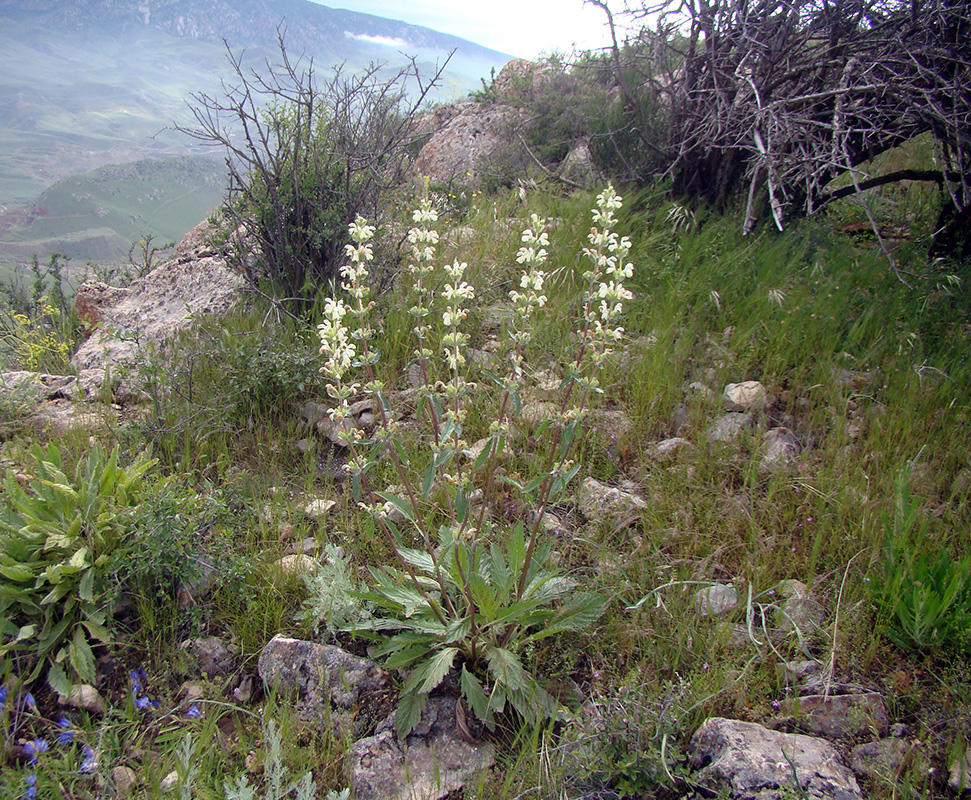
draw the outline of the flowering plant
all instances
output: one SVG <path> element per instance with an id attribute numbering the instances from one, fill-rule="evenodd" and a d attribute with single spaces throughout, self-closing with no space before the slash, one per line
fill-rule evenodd
<path id="1" fill-rule="evenodd" d="M 631 276 L 630 241 L 612 232 L 621 200 L 610 186 L 598 197 L 586 255 L 589 262 L 576 358 L 563 385 L 560 405 L 550 424 L 553 437 L 541 472 L 524 483 L 502 474 L 499 466 L 528 376 L 523 357 L 534 316 L 543 309 L 549 239 L 544 220 L 534 214 L 522 235 L 517 260 L 524 268 L 517 287 L 508 294 L 515 313 L 509 337 L 508 373 L 496 381 L 503 391 L 489 436 L 475 454 L 463 438 L 467 399 L 478 385 L 470 379 L 467 354 L 470 336 L 462 329 L 476 290 L 466 279 L 468 264 L 457 260 L 443 267 L 436 294 L 437 213 L 431 201 L 425 199 L 413 214 L 410 313 L 415 321 L 415 361 L 423 384 L 419 413 L 430 425 L 429 452 L 416 482 L 410 454 L 403 445 L 374 369 L 378 355 L 371 349 L 366 282 L 374 228 L 361 219 L 351 225 L 343 287 L 350 301 L 328 299 L 318 332 L 328 395 L 336 402 L 330 414 L 351 457 L 349 463 L 355 500 L 372 516 L 389 541 L 398 563 L 372 570 L 373 587 L 362 595 L 379 614 L 356 624 L 352 629 L 383 640 L 375 652 L 386 659 L 386 667 L 408 669 L 395 722 L 400 736 L 406 736 L 418 722 L 429 695 L 451 671 L 457 672 L 463 700 L 489 729 L 509 705 L 530 721 L 553 715 L 557 704 L 520 660 L 524 644 L 590 626 L 600 617 L 608 601 L 600 595 L 579 591 L 575 581 L 552 567 L 552 542 L 544 536 L 544 512 L 580 470 L 569 454 L 590 392 L 597 389 L 596 373 L 624 331 L 617 323 L 630 294 L 622 280 Z M 531 511 L 505 535 L 489 521 L 485 501 L 495 494 L 500 481 L 517 488 Z M 377 399 L 378 427 L 369 442 L 350 422 L 350 400 L 363 392 Z M 397 487 L 375 491 L 371 469 L 381 457 L 389 459 L 397 473 Z M 447 375 L 433 384 L 429 368 L 439 355 Z M 440 312 L 444 331 L 434 343 L 429 317 Z"/>

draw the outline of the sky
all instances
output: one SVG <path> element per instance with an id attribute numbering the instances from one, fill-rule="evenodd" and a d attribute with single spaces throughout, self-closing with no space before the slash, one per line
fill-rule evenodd
<path id="1" fill-rule="evenodd" d="M 609 40 L 604 11 L 577 0 L 317 0 L 328 6 L 372 14 L 432 28 L 514 56 L 533 59 L 543 51 L 571 52 L 575 43 L 581 49 L 602 48 Z"/>

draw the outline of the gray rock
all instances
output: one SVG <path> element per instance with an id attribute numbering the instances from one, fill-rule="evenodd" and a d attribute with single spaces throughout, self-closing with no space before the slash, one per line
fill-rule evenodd
<path id="1" fill-rule="evenodd" d="M 582 483 L 579 494 L 579 508 L 582 514 L 591 522 L 598 522 L 607 517 L 615 518 L 647 509 L 647 503 L 640 497 L 628 491 L 606 485 L 592 478 L 587 478 Z"/>
<path id="2" fill-rule="evenodd" d="M 60 702 L 64 705 L 81 709 L 90 713 L 101 715 L 106 714 L 106 705 L 104 700 L 96 688 L 85 684 L 72 686 L 70 694 Z"/>
<path id="3" fill-rule="evenodd" d="M 816 637 L 823 632 L 823 626 L 826 620 L 826 612 L 824 607 L 810 597 L 791 597 L 780 605 L 779 626 L 783 632 L 793 632 L 797 630 L 805 637 L 810 639 Z"/>
<path id="4" fill-rule="evenodd" d="M 949 780 L 948 785 L 951 790 L 956 793 L 968 793 L 971 789 L 971 748 L 966 743 L 964 753 L 953 760 L 949 767 Z"/>
<path id="5" fill-rule="evenodd" d="M 738 412 L 743 413 L 764 410 L 767 404 L 768 396 L 765 388 L 759 381 L 746 381 L 739 383 L 728 384 L 723 391 L 723 398 L 727 410 L 731 412 Z"/>
<path id="6" fill-rule="evenodd" d="M 692 737 L 689 750 L 691 765 L 696 771 L 692 779 L 707 789 L 737 800 L 777 800 L 797 796 L 827 800 L 860 800 L 862 795 L 853 773 L 842 763 L 836 750 L 825 740 L 798 734 L 788 734 L 770 730 L 756 724 L 719 718 L 708 718 Z"/>
<path id="7" fill-rule="evenodd" d="M 710 442 L 723 443 L 733 441 L 752 426 L 753 420 L 751 414 L 730 412 L 725 414 L 714 422 L 706 431 L 706 437 Z"/>
<path id="8" fill-rule="evenodd" d="M 285 578 L 297 578 L 306 575 L 312 575 L 319 567 L 317 560 L 304 553 L 297 553 L 283 556 L 274 563 L 271 568 L 271 572 L 279 575 Z"/>
<path id="9" fill-rule="evenodd" d="M 673 437 L 658 442 L 648 447 L 646 453 L 647 458 L 656 461 L 663 460 L 671 457 L 679 452 L 690 451 L 693 447 L 692 443 L 687 439 L 680 437 Z"/>
<path id="10" fill-rule="evenodd" d="M 117 797 L 124 798 L 129 797 L 137 785 L 138 780 L 135 772 L 131 768 L 123 766 L 117 766 L 112 771 L 112 777 L 114 784 Z"/>
<path id="11" fill-rule="evenodd" d="M 381 726 L 375 735 L 355 742 L 345 757 L 345 777 L 353 789 L 355 800 L 437 800 L 461 788 L 494 763 L 494 747 L 488 743 L 469 743 L 457 735 L 456 697 L 436 697 L 430 699 L 415 732 L 402 743 L 397 739 L 391 719 Z"/>
<path id="12" fill-rule="evenodd" d="M 374 662 L 354 655 L 339 648 L 277 635 L 264 648 L 258 660 L 258 673 L 266 685 L 282 691 L 297 691 L 307 704 L 322 706 L 331 702 L 343 709 L 349 709 L 366 693 L 386 690 L 390 684 L 389 675 Z"/>
<path id="13" fill-rule="evenodd" d="M 792 716 L 797 725 L 811 733 L 835 739 L 857 736 L 861 734 L 872 733 L 883 736 L 889 732 L 889 720 L 884 699 L 879 693 L 835 695 L 820 694 L 788 699 L 783 702 L 784 712 Z"/>
<path id="14" fill-rule="evenodd" d="M 236 303 L 245 284 L 245 277 L 228 266 L 223 255 L 191 243 L 201 238 L 200 229 L 208 224 L 203 223 L 187 235 L 173 257 L 123 290 L 97 282 L 86 282 L 77 288 L 75 303 L 79 316 L 98 326 L 72 357 L 72 364 L 79 369 L 135 366 L 146 344 L 157 345 L 191 324 L 197 317 L 224 313 Z"/>
<path id="15" fill-rule="evenodd" d="M 851 766 L 856 774 L 873 779 L 894 782 L 909 762 L 914 747 L 903 740 L 896 737 L 858 745 L 851 750 Z"/>
<path id="16" fill-rule="evenodd" d="M 780 427 L 768 431 L 763 439 L 760 450 L 759 472 L 765 473 L 791 466 L 795 461 L 800 451 L 798 441 L 793 433 L 785 428 Z"/>
<path id="17" fill-rule="evenodd" d="M 222 639 L 214 636 L 196 638 L 183 643 L 181 647 L 194 655 L 197 660 L 200 672 L 212 676 L 220 676 L 227 675 L 235 671 L 237 667 L 236 650 L 235 646 L 226 644 Z"/>
<path id="18" fill-rule="evenodd" d="M 716 584 L 712 586 L 700 589 L 694 594 L 694 604 L 700 616 L 720 616 L 730 612 L 738 605 L 738 597 L 736 589 L 730 585 Z"/>

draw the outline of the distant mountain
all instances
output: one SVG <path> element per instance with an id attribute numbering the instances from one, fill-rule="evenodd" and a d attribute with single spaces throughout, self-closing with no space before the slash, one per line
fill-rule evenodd
<path id="1" fill-rule="evenodd" d="M 230 78 L 226 47 L 244 55 L 244 66 L 257 69 L 278 60 L 277 34 L 284 31 L 288 54 L 312 59 L 318 72 L 344 62 L 351 71 L 375 61 L 393 68 L 412 55 L 427 74 L 455 49 L 438 96 L 449 100 L 479 86 L 479 79 L 509 60 L 509 56 L 427 28 L 365 14 L 331 8 L 305 0 L 0 0 L 0 261 L 19 261 L 35 239 L 41 254 L 57 245 L 58 235 L 46 222 L 38 236 L 23 227 L 39 194 L 58 180 L 110 164 L 193 155 L 217 155 L 171 130 L 173 123 L 190 120 L 186 99 L 196 92 L 219 93 L 221 80 Z M 95 257 L 77 246 L 85 233 L 71 230 L 72 249 L 81 257 Z M 16 240 L 16 253 L 5 251 L 4 243 Z M 199 220 L 186 218 L 185 229 Z M 91 241 L 104 241 L 100 231 Z"/>

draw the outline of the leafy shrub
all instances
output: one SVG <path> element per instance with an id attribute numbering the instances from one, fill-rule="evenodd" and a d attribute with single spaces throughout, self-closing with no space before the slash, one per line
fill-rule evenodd
<path id="1" fill-rule="evenodd" d="M 311 621 L 317 634 L 323 629 L 333 633 L 345 628 L 357 628 L 371 618 L 370 606 L 361 599 L 361 588 L 353 577 L 349 560 L 338 547 L 329 543 L 325 547 L 326 560 L 312 574 L 303 576 L 309 595 L 296 619 Z"/>
<path id="2" fill-rule="evenodd" d="M 108 619 L 115 580 L 108 567 L 128 545 L 128 513 L 137 505 L 143 476 L 156 462 L 143 454 L 126 468 L 119 465 L 119 447 L 107 454 L 98 446 L 78 465 L 72 480 L 63 471 L 64 455 L 53 442 L 45 450 L 35 446 L 30 453 L 36 477 L 25 490 L 9 472 L 6 479 L 6 506 L 0 515 L 0 614 L 2 618 L 0 653 L 5 657 L 26 651 L 33 661 L 23 676 L 30 683 L 46 668 L 48 683 L 61 694 L 69 693 L 71 676 L 90 682 L 94 680 L 94 659 L 91 642 L 109 642 Z"/>
<path id="3" fill-rule="evenodd" d="M 971 553 L 955 561 L 946 549 L 940 549 L 928 539 L 928 519 L 919 519 L 920 509 L 911 501 L 907 484 L 908 470 L 898 476 L 895 513 L 885 518 L 885 547 L 875 578 L 871 580 L 872 592 L 877 606 L 889 622 L 884 625 L 883 632 L 893 643 L 905 650 L 922 650 L 944 647 L 951 647 L 967 651 L 971 650 Z"/>

